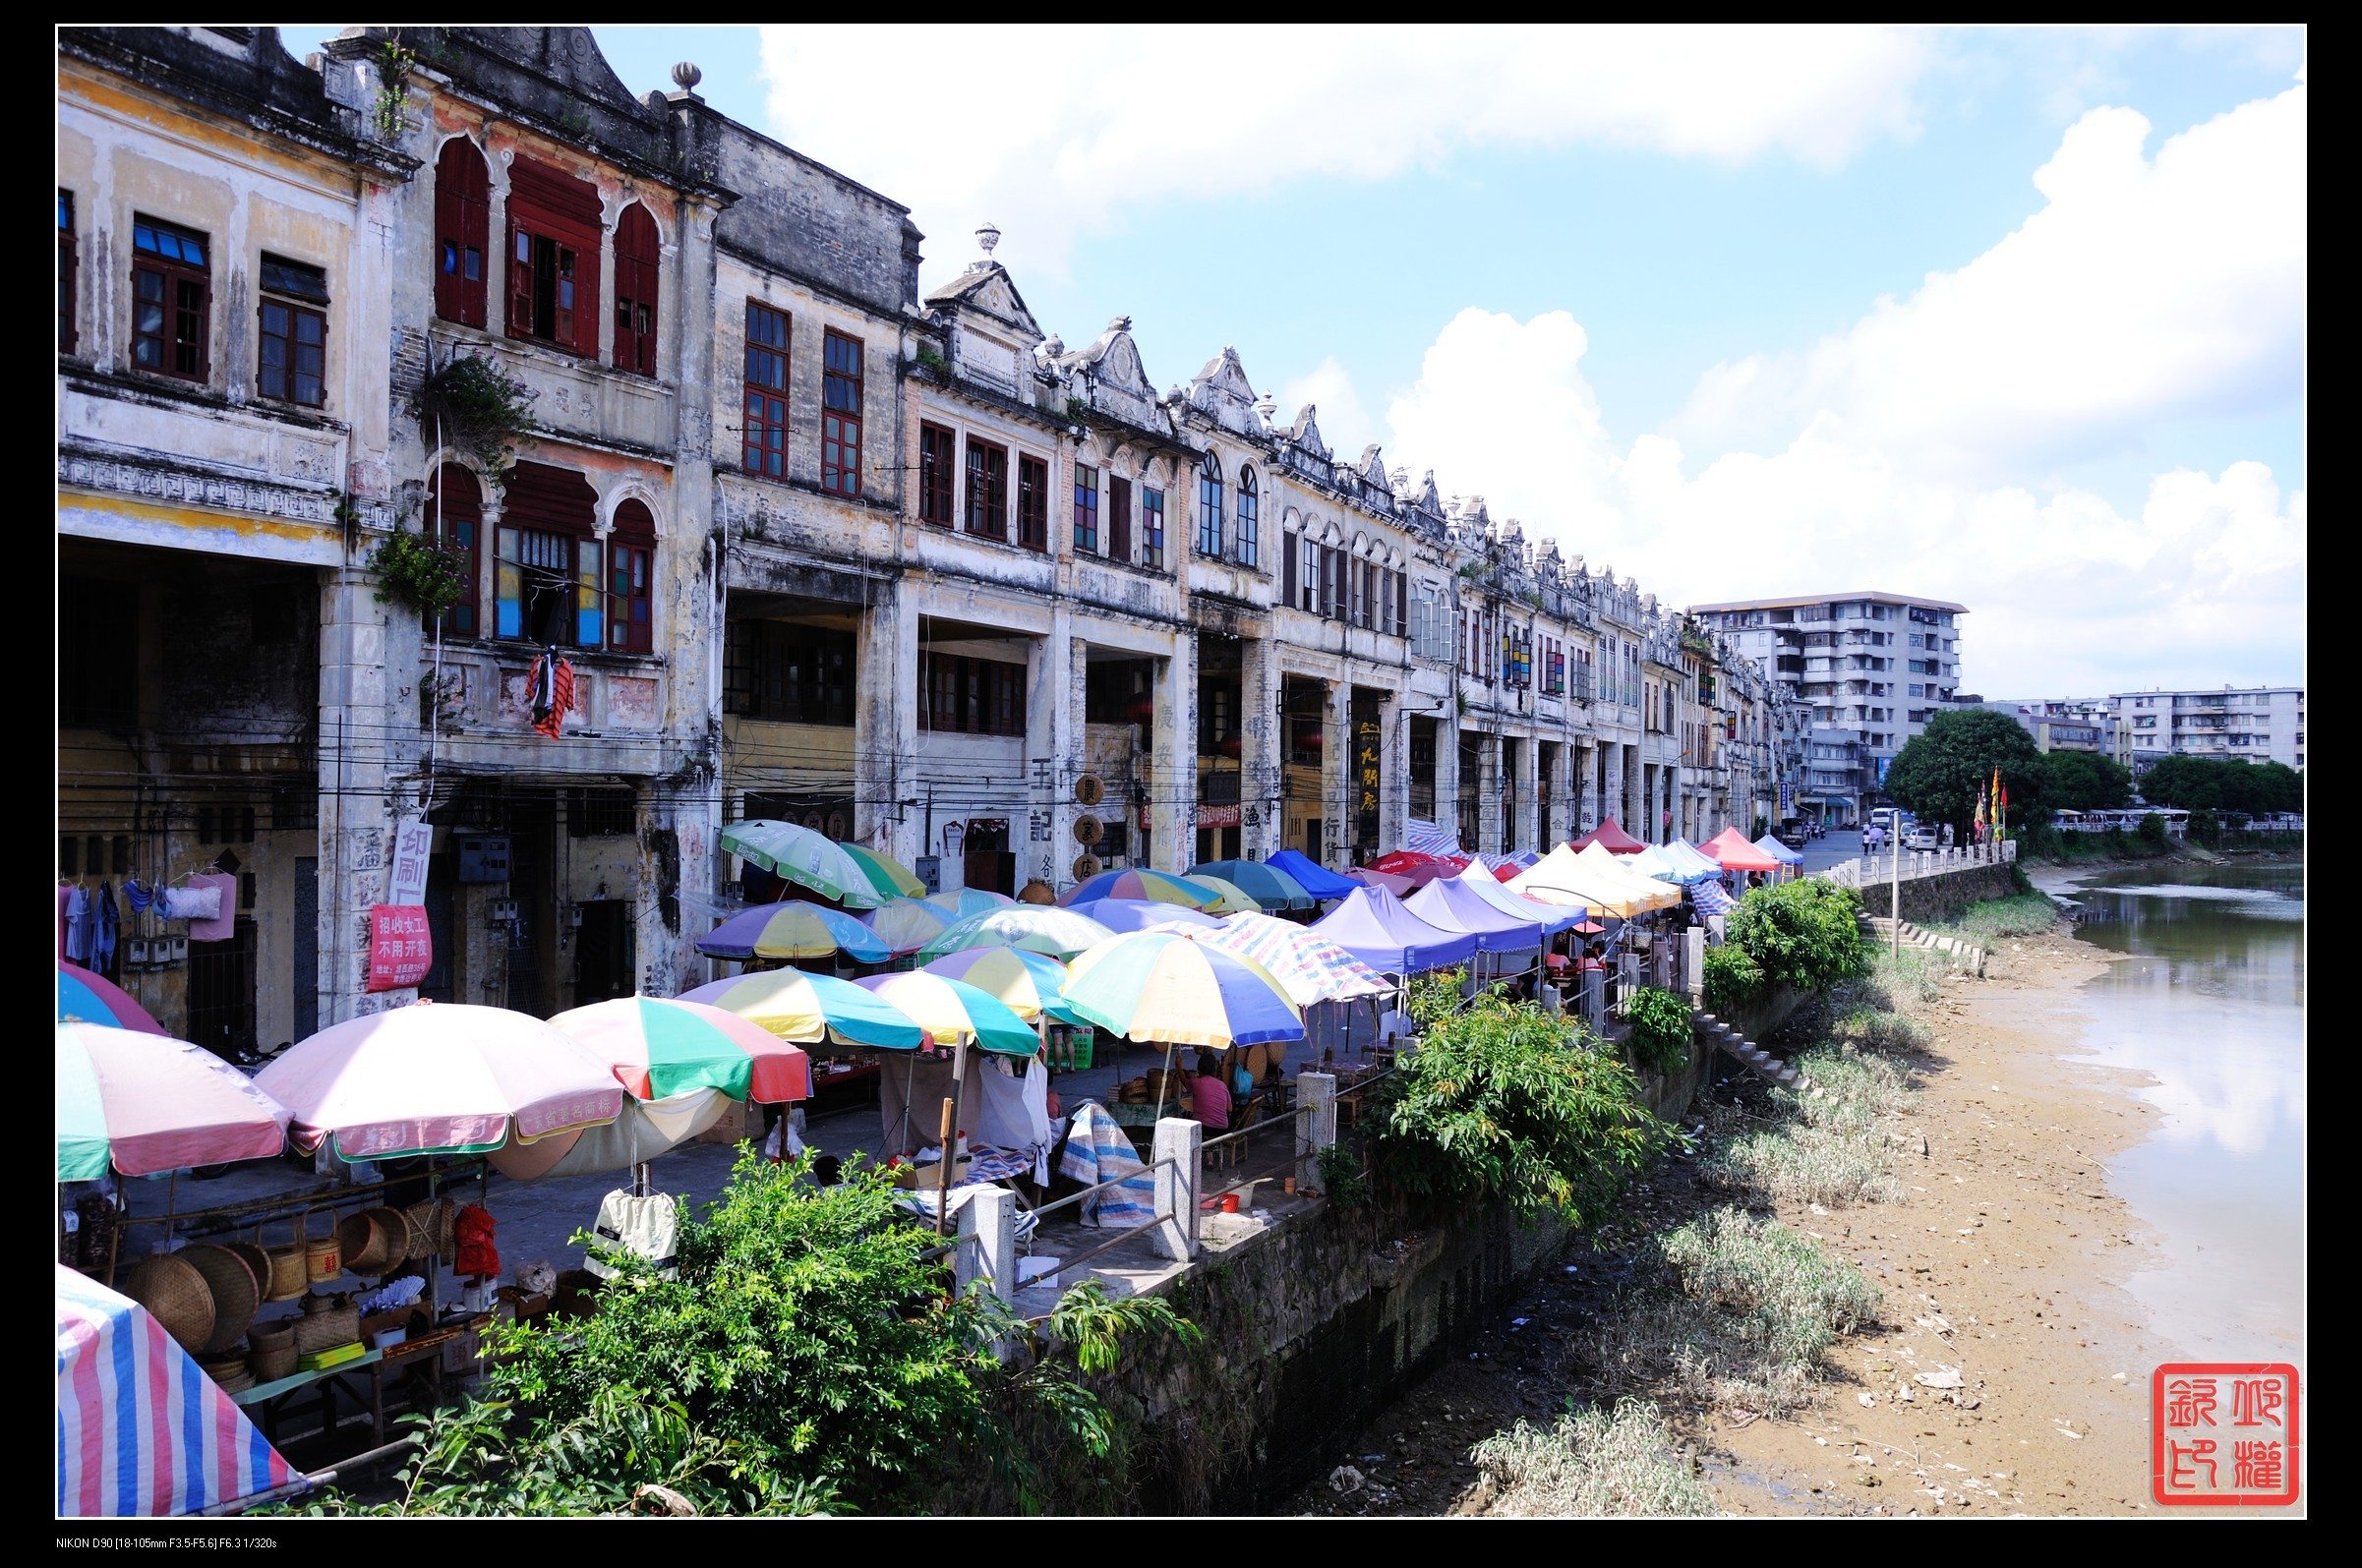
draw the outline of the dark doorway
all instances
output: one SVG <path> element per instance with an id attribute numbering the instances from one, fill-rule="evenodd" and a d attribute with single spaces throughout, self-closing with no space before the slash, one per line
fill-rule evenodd
<path id="1" fill-rule="evenodd" d="M 454 852 L 447 851 L 431 857 L 424 896 L 432 952 L 429 969 L 418 990 L 421 998 L 445 1003 L 455 1001 Z"/>
<path id="2" fill-rule="evenodd" d="M 964 886 L 1015 896 L 1015 855 L 1010 851 L 1008 822 L 1004 819 L 973 819 L 968 822 L 963 846 L 963 879 Z"/>
<path id="3" fill-rule="evenodd" d="M 237 919 L 232 937 L 224 942 L 191 943 L 188 986 L 189 1039 L 225 1058 L 255 1048 L 255 962 L 256 927 L 250 919 Z"/>
<path id="4" fill-rule="evenodd" d="M 582 919 L 575 931 L 576 964 L 574 1007 L 634 994 L 634 935 L 629 901 L 619 900 L 589 901 L 578 905 Z"/>
<path id="5" fill-rule="evenodd" d="M 295 908 L 292 933 L 293 961 L 290 993 L 293 1004 L 290 1041 L 302 1041 L 319 1030 L 320 980 L 318 962 L 318 858 L 302 856 L 295 861 Z"/>
<path id="6" fill-rule="evenodd" d="M 1305 826 L 1305 841 L 1303 850 L 1307 857 L 1318 863 L 1324 862 L 1323 843 L 1324 819 L 1316 817 L 1308 820 Z"/>
<path id="7" fill-rule="evenodd" d="M 564 1006 L 557 996 L 557 947 L 551 917 L 553 910 L 552 865 L 555 806 L 549 798 L 514 798 L 507 805 L 510 859 L 508 893 L 514 903 L 517 918 L 507 926 L 506 1007 L 544 1018 Z"/>

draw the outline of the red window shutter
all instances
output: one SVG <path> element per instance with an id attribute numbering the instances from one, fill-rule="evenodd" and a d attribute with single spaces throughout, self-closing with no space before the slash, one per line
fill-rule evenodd
<path id="1" fill-rule="evenodd" d="M 1291 607 L 1295 606 L 1297 595 L 1297 560 L 1298 549 L 1296 537 L 1282 534 L 1283 576 L 1281 602 Z"/>
<path id="2" fill-rule="evenodd" d="M 598 352 L 598 331 L 602 311 L 600 247 L 595 233 L 586 244 L 576 245 L 575 291 L 571 339 L 577 354 L 594 360 Z M 562 322 L 555 334 L 560 343 L 567 342 L 569 335 Z"/>
<path id="3" fill-rule="evenodd" d="M 513 211 L 509 219 L 505 265 L 508 298 L 506 327 L 507 336 L 522 338 L 530 337 L 533 319 L 534 270 L 532 263 L 532 235 L 520 226 Z"/>
<path id="4" fill-rule="evenodd" d="M 436 198 L 436 225 L 437 239 L 435 290 L 436 315 L 445 319 L 460 320 L 463 307 L 459 285 L 463 280 L 463 258 L 456 255 L 462 223 L 462 202 L 439 164 Z"/>
<path id="5" fill-rule="evenodd" d="M 618 270 L 615 286 L 616 310 L 615 365 L 619 368 L 650 376 L 655 375 L 655 354 L 659 239 L 654 219 L 644 205 L 635 203 L 624 210 L 618 223 L 615 243 Z"/>
<path id="6" fill-rule="evenodd" d="M 445 143 L 438 157 L 436 175 L 436 309 L 439 317 L 478 327 L 485 325 L 492 261 L 489 227 L 489 178 L 482 155 L 473 144 L 462 138 Z"/>

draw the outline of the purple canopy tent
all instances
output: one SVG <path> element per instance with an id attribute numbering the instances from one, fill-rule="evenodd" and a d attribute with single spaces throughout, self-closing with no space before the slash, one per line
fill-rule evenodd
<path id="1" fill-rule="evenodd" d="M 1455 876 L 1434 880 L 1402 901 L 1405 909 L 1428 923 L 1447 931 L 1462 931 L 1474 935 L 1479 953 L 1497 953 L 1539 949 L 1542 944 L 1542 922 L 1537 919 L 1522 919 L 1497 907 L 1473 892 Z"/>
<path id="2" fill-rule="evenodd" d="M 1401 900 L 1377 888 L 1357 888 L 1335 910 L 1309 928 L 1339 946 L 1379 973 L 1405 976 L 1467 961 L 1477 950 L 1477 939 L 1469 933 L 1439 928 L 1409 910 Z"/>

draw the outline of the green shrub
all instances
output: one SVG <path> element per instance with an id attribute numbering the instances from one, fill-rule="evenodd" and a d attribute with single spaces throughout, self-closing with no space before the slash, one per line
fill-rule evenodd
<path id="1" fill-rule="evenodd" d="M 1416 1028 L 1423 1029 L 1455 1014 L 1462 1008 L 1469 971 L 1465 965 L 1413 977 L 1408 983 L 1404 1010 Z"/>
<path id="2" fill-rule="evenodd" d="M 1513 1003 L 1497 993 L 1479 998 L 1468 1010 L 1428 1026 L 1395 1077 L 1379 1086 L 1387 1102 L 1372 1156 L 1396 1187 L 1415 1196 L 1467 1202 L 1497 1197 L 1507 1201 L 1524 1221 L 1554 1212 L 1576 1226 L 1595 1226 L 1627 1181 L 1659 1148 L 1668 1129 L 1644 1108 L 1636 1075 L 1624 1063 L 1587 1045 L 1581 1028 L 1529 1003 Z"/>
<path id="3" fill-rule="evenodd" d="M 1591 1407 L 1563 1416 L 1549 1427 L 1536 1426 L 1524 1421 L 1477 1445 L 1470 1456 L 1495 1485 L 1498 1497 L 1487 1512 L 1509 1517 L 1705 1517 L 1715 1514 L 1714 1500 L 1656 1405 L 1642 1400 L 1624 1399 L 1610 1412 Z"/>
<path id="4" fill-rule="evenodd" d="M 425 377 L 409 403 L 430 451 L 442 444 L 474 457 L 495 485 L 504 485 L 519 441 L 528 438 L 537 392 L 490 358 L 458 353 Z"/>
<path id="5" fill-rule="evenodd" d="M 419 610 L 430 622 L 440 618 L 465 592 L 464 555 L 453 548 L 434 542 L 421 533 L 398 528 L 376 548 L 366 564 L 380 579 L 373 596 L 379 603 L 398 603 Z"/>
<path id="6" fill-rule="evenodd" d="M 1861 900 L 1854 891 L 1820 878 L 1803 878 L 1748 891 L 1728 917 L 1728 941 L 1752 957 L 1768 983 L 1808 991 L 1824 989 L 1860 971 L 1868 951 L 1859 924 Z"/>
<path id="7" fill-rule="evenodd" d="M 1707 949 L 1703 963 L 1703 989 L 1706 1009 L 1721 1017 L 1753 1007 L 1764 996 L 1764 977 L 1759 965 L 1743 951 L 1727 943 Z"/>
<path id="8" fill-rule="evenodd" d="M 1662 988 L 1642 987 L 1635 990 L 1627 1005 L 1626 1021 L 1630 1027 L 1626 1044 L 1632 1061 L 1638 1066 L 1662 1073 L 1678 1072 L 1688 1064 L 1693 1027 L 1688 1004 L 1683 997 Z"/>
<path id="9" fill-rule="evenodd" d="M 2141 818 L 2136 830 L 2136 836 L 2144 844 L 2154 847 L 2163 844 L 2168 838 L 2162 817 L 2147 815 Z"/>
<path id="10" fill-rule="evenodd" d="M 2030 891 L 2014 894 L 2008 898 L 1974 901 L 1948 922 L 1928 924 L 1929 930 L 1966 938 L 1979 946 L 1988 946 L 1998 938 L 2032 935 L 2049 931 L 2059 922 L 2056 906 L 2042 893 Z"/>

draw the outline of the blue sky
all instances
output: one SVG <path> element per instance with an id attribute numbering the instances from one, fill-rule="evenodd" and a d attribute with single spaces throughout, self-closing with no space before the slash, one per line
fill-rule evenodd
<path id="1" fill-rule="evenodd" d="M 674 60 L 695 60 L 708 100 L 914 207 L 933 283 L 974 256 L 974 226 L 998 222 L 1005 261 L 1045 326 L 1077 344 L 1128 313 L 1152 378 L 1181 381 L 1227 342 L 1290 416 L 1309 397 L 1334 448 L 1378 440 L 1403 464 L 1678 601 L 1876 585 L 1968 602 L 1967 674 L 1989 692 L 2300 677 L 2303 652 L 2303 34 L 2297 29 L 1667 30 L 932 29 L 595 29 L 631 89 L 665 87 Z M 842 72 L 849 51 L 894 71 Z M 328 30 L 286 29 L 299 55 Z"/>

